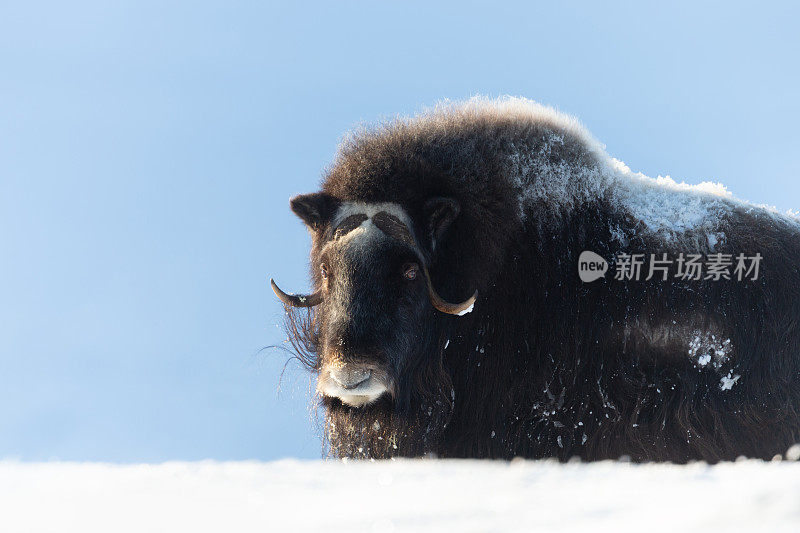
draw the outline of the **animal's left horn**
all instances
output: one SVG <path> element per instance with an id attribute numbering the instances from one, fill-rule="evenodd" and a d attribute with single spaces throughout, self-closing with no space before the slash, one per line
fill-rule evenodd
<path id="1" fill-rule="evenodd" d="M 321 290 L 309 295 L 300 295 L 288 294 L 281 290 L 274 281 L 273 279 L 270 279 L 271 286 L 276 295 L 284 304 L 296 307 L 312 307 L 317 305 L 323 301 Z"/>
<path id="2" fill-rule="evenodd" d="M 433 287 L 431 279 L 426 267 L 424 270 L 427 282 L 429 297 L 432 304 L 436 309 L 444 313 L 458 315 L 460 316 L 465 314 L 471 312 L 478 295 L 477 289 L 474 294 L 468 299 L 463 302 L 456 304 L 451 303 L 444 300 L 440 297 Z"/>

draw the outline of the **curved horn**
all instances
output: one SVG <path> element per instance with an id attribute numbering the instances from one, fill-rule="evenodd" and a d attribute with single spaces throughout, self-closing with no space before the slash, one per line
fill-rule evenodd
<path id="1" fill-rule="evenodd" d="M 323 301 L 321 290 L 309 295 L 298 295 L 288 294 L 281 290 L 274 281 L 273 279 L 270 279 L 271 286 L 276 295 L 284 304 L 295 307 L 312 307 L 320 303 Z"/>
<path id="2" fill-rule="evenodd" d="M 456 304 L 450 303 L 442 299 L 438 294 L 433 287 L 430 275 L 429 274 L 427 268 L 424 268 L 424 272 L 426 277 L 429 295 L 432 305 L 438 310 L 444 313 L 457 315 L 461 316 L 470 312 L 471 312 L 478 295 L 477 289 L 474 294 L 468 299 L 463 302 Z"/>

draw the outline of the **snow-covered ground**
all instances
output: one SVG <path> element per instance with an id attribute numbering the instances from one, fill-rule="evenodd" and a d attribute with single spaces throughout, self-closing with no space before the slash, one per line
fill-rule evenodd
<path id="1" fill-rule="evenodd" d="M 410 460 L 385 462 L 285 461 L 271 462 L 215 462 L 115 465 L 92 463 L 38 463 L 0 462 L 0 530 L 10 532 L 37 531 L 115 532 L 126 531 L 214 532 L 343 531 L 608 531 L 610 527 L 625 531 L 800 531 L 800 462 L 773 462 L 745 461 L 716 465 L 634 465 L 625 463 L 559 464 L 548 461 L 497 462 Z"/>

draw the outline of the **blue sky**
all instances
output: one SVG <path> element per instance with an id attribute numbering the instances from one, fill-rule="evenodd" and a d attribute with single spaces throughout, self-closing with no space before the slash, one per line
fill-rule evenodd
<path id="1" fill-rule="evenodd" d="M 315 190 L 342 134 L 355 125 L 413 112 L 444 98 L 458 99 L 476 95 L 523 95 L 577 115 L 614 155 L 636 170 L 689 182 L 722 181 L 739 197 L 784 209 L 800 209 L 799 93 L 800 9 L 789 2 L 759 4 L 677 2 L 648 7 L 636 3 L 462 2 L 173 2 L 17 2 L 0 5 L 0 456 L 34 460 L 160 461 L 169 459 L 319 457 L 319 429 L 308 403 L 311 389 L 307 375 L 293 362 L 279 380 L 287 354 L 262 347 L 283 343 L 282 312 L 267 284 L 272 275 L 288 289 L 306 289 L 307 234 L 287 208 L 290 195 Z"/>

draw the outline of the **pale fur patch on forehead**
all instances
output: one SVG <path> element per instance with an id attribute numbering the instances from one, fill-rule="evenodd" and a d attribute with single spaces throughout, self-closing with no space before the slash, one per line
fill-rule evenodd
<path id="1" fill-rule="evenodd" d="M 337 226 L 342 221 L 349 216 L 359 214 L 363 214 L 370 218 L 379 212 L 384 211 L 398 218 L 411 230 L 412 225 L 411 220 L 407 213 L 399 204 L 391 202 L 345 202 L 339 208 L 333 220 L 333 227 Z"/>
<path id="2" fill-rule="evenodd" d="M 331 241 L 324 247 L 345 244 L 349 247 L 365 250 L 375 241 L 387 238 L 395 238 L 414 246 L 416 241 L 414 237 L 410 218 L 404 209 L 396 203 L 384 202 L 346 202 L 341 205 L 333 219 L 331 226 L 332 232 Z M 393 222 L 402 226 L 393 234 L 386 233 L 387 227 L 387 218 L 392 218 L 397 219 Z M 406 239 L 398 234 L 403 233 L 403 229 L 407 235 Z M 392 217 L 386 217 L 387 213 Z M 378 219 L 372 219 L 378 215 Z"/>

